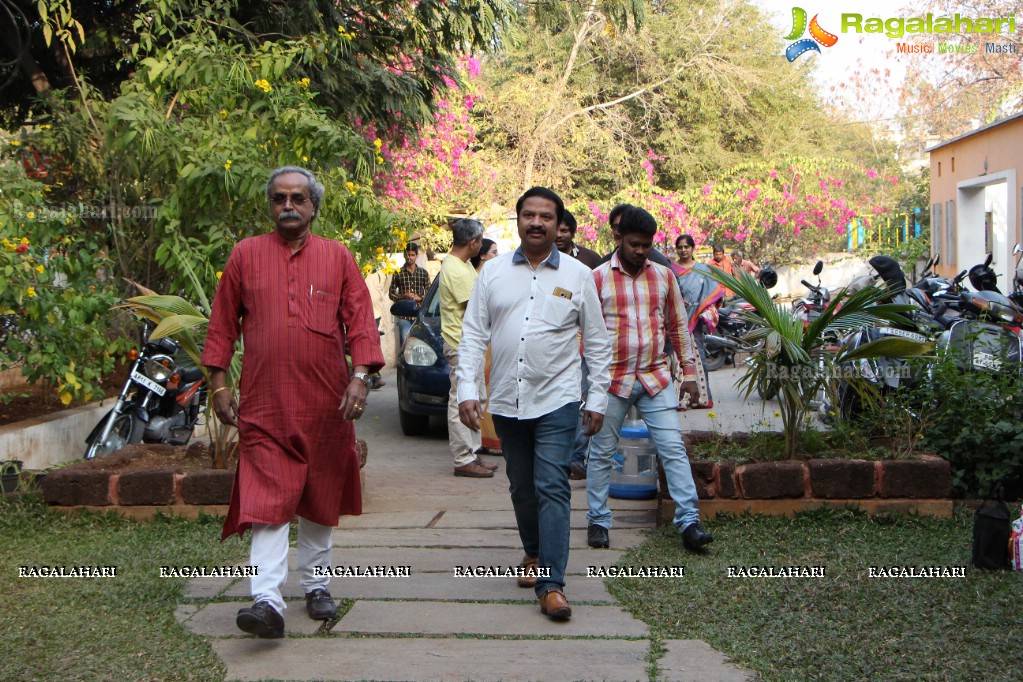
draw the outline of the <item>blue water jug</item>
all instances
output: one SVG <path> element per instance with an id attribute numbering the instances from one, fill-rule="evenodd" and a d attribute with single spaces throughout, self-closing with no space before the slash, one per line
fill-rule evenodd
<path id="1" fill-rule="evenodd" d="M 609 493 L 611 497 L 622 499 L 650 499 L 657 496 L 658 488 L 657 453 L 646 426 L 641 420 L 627 422 L 621 432 L 618 449 L 614 456 Z"/>

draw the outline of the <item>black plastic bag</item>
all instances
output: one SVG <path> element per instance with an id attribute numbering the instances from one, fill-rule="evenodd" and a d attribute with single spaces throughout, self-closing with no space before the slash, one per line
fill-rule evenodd
<path id="1" fill-rule="evenodd" d="M 996 498 L 992 500 L 990 495 L 975 513 L 973 536 L 972 563 L 975 568 L 994 570 L 1008 568 L 1009 557 L 1008 544 L 1011 529 L 1009 508 L 1003 501 L 1004 492 L 1000 484 L 993 492 Z"/>

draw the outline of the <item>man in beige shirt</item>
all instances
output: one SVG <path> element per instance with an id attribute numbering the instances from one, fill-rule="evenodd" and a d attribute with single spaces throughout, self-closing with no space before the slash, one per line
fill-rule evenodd
<path id="1" fill-rule="evenodd" d="M 453 458 L 455 476 L 482 478 L 493 477 L 497 465 L 484 463 L 476 454 L 482 445 L 481 434 L 466 427 L 460 420 L 457 397 L 458 383 L 456 376 L 458 364 L 458 347 L 462 334 L 462 320 L 477 277 L 476 270 L 468 261 L 480 251 L 484 226 L 477 220 L 462 218 L 452 226 L 453 245 L 443 262 L 439 276 L 439 287 L 442 337 L 445 357 L 450 367 L 450 390 L 447 409 L 449 444 Z M 477 383 L 481 395 L 486 395 L 481 372 L 477 372 Z"/>

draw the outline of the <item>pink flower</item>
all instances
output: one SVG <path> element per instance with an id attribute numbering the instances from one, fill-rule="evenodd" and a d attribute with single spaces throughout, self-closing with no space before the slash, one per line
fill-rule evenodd
<path id="1" fill-rule="evenodd" d="M 878 175 L 877 171 L 873 169 L 869 169 L 864 173 L 871 179 L 876 179 Z"/>
<path id="2" fill-rule="evenodd" d="M 703 196 L 706 197 L 710 196 L 712 192 L 712 186 L 708 185 L 703 185 L 702 190 Z"/>

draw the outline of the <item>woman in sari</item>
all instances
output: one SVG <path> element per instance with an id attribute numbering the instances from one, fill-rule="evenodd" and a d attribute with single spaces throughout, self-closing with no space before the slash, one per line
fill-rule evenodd
<path id="1" fill-rule="evenodd" d="M 689 405 L 695 408 L 709 408 L 714 406 L 706 376 L 703 335 L 716 331 L 718 317 L 718 306 L 725 294 L 725 288 L 710 277 L 710 267 L 695 260 L 695 241 L 690 235 L 684 234 L 677 237 L 676 244 L 677 261 L 672 263 L 686 307 L 688 315 L 688 328 L 701 355 L 701 364 L 697 366 L 698 382 L 700 393 L 700 399 L 696 405 Z"/>

